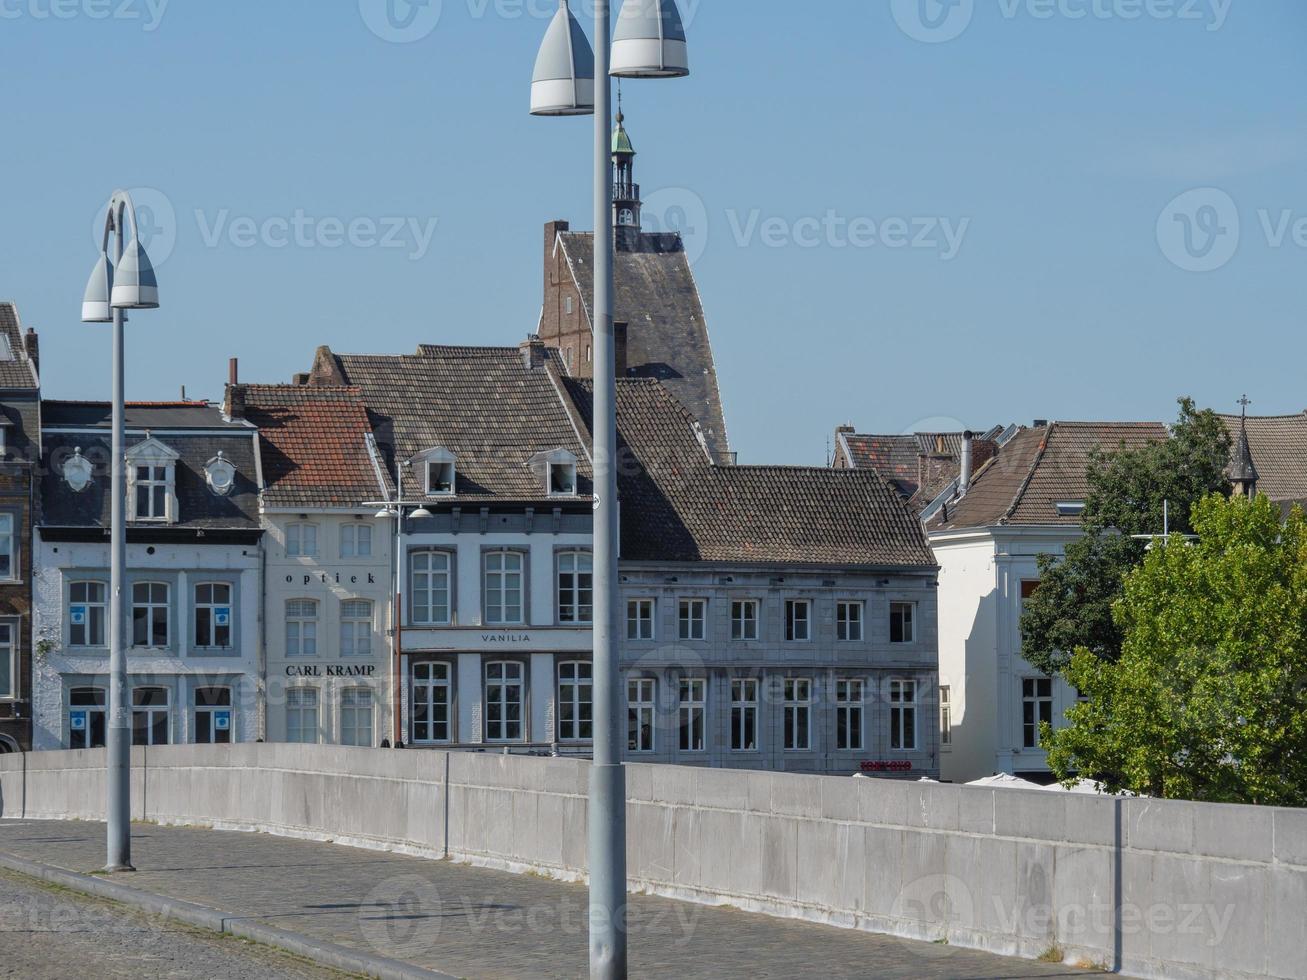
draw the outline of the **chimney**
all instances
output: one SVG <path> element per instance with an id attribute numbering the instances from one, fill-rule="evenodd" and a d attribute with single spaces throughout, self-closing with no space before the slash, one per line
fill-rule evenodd
<path id="1" fill-rule="evenodd" d="M 519 345 L 519 349 L 522 354 L 524 367 L 528 370 L 537 370 L 545 364 L 547 357 L 547 348 L 538 335 L 532 334 L 523 343 Z"/>
<path id="2" fill-rule="evenodd" d="M 234 386 L 239 383 L 238 364 L 238 359 L 233 357 L 229 361 L 229 375 L 228 384 Z"/>
<path id="3" fill-rule="evenodd" d="M 226 417 L 232 420 L 241 420 L 245 418 L 246 410 L 246 394 L 243 386 L 236 383 L 231 383 L 226 386 L 223 413 Z"/>
<path id="4" fill-rule="evenodd" d="M 626 377 L 628 370 L 628 322 L 614 322 L 614 331 L 615 377 L 620 378 Z"/>
<path id="5" fill-rule="evenodd" d="M 855 434 L 856 430 L 852 424 L 845 424 L 837 427 L 836 432 L 837 435 L 842 434 L 850 435 Z"/>
<path id="6" fill-rule="evenodd" d="M 39 341 L 36 331 L 32 328 L 28 328 L 23 338 L 24 349 L 28 359 L 32 364 L 38 376 L 40 372 Z"/>
<path id="7" fill-rule="evenodd" d="M 973 474 L 973 448 L 974 433 L 968 430 L 963 435 L 961 462 L 961 470 L 959 480 L 959 496 L 965 495 L 969 490 Z"/>
<path id="8" fill-rule="evenodd" d="M 308 386 L 310 381 L 310 374 L 301 372 L 302 373 L 297 373 L 292 376 L 292 385 L 297 386 Z"/>

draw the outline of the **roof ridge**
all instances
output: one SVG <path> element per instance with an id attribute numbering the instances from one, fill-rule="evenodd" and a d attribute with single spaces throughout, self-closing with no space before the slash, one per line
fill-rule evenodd
<path id="1" fill-rule="evenodd" d="M 1027 474 L 1015 494 L 1011 503 L 1000 519 L 999 524 L 1006 524 L 1013 516 L 1020 505 L 1034 478 L 1035 474 L 1047 453 L 1051 438 L 1060 423 L 1051 421 L 1046 427 L 1038 449 L 1030 464 Z"/>

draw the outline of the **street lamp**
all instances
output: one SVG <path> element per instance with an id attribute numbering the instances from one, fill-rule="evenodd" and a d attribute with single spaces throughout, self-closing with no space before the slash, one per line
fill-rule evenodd
<path id="1" fill-rule="evenodd" d="M 675 0 L 626 0 L 613 39 L 609 0 L 595 0 L 595 47 L 592 51 L 566 0 L 562 0 L 547 32 L 533 72 L 531 112 L 540 116 L 594 114 L 594 369 L 593 450 L 595 506 L 593 663 L 595 727 L 589 790 L 590 974 L 593 980 L 619 980 L 627 975 L 625 776 L 621 758 L 622 682 L 616 650 L 618 551 L 619 538 L 616 470 L 616 392 L 613 311 L 613 251 L 611 145 L 611 75 L 619 77 L 679 77 L 689 74 L 685 32 Z"/>
<path id="2" fill-rule="evenodd" d="M 135 207 L 127 191 L 116 191 L 110 201 L 100 253 L 83 298 L 82 322 L 113 324 L 112 343 L 113 376 L 112 389 L 111 536 L 110 686 L 106 771 L 107 872 L 131 871 L 130 834 L 130 781 L 131 719 L 125 644 L 124 588 L 126 556 L 124 348 L 125 310 L 159 308 L 158 286 L 154 270 L 138 234 Z M 116 235 L 114 258 L 111 264 L 109 254 L 110 235 Z M 130 225 L 130 242 L 125 238 Z"/>

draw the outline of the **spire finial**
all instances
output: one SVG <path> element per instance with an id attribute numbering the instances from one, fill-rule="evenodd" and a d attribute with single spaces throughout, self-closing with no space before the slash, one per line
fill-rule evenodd
<path id="1" fill-rule="evenodd" d="M 621 80 L 619 77 L 617 87 L 617 122 L 619 126 L 624 122 L 623 101 Z"/>
<path id="2" fill-rule="evenodd" d="M 1252 402 L 1245 393 L 1238 403 L 1242 406 L 1242 418 L 1246 419 L 1247 415 L 1247 407 L 1252 404 Z"/>

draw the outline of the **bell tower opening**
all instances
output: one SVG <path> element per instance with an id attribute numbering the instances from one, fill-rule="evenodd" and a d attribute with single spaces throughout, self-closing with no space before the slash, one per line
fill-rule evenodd
<path id="1" fill-rule="evenodd" d="M 636 152 L 624 125 L 625 116 L 621 108 L 620 92 L 612 150 L 613 170 L 613 217 L 616 249 L 620 251 L 634 251 L 638 249 L 641 231 L 641 209 L 640 188 L 634 179 L 634 161 Z"/>

